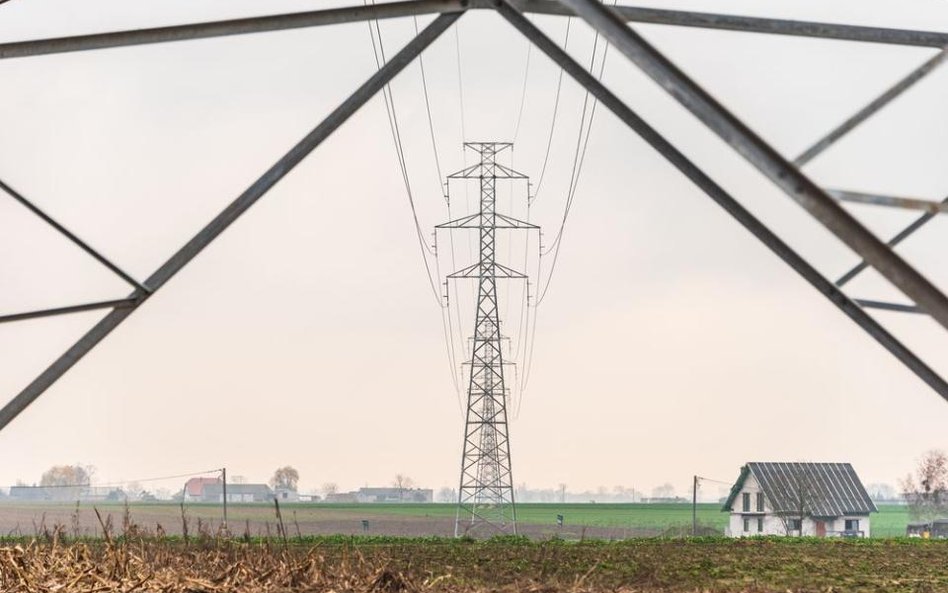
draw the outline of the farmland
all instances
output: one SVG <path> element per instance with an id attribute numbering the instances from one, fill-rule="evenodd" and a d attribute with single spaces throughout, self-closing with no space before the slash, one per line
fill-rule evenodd
<path id="1" fill-rule="evenodd" d="M 263 591 L 336 591 L 481 593 L 485 591 L 582 592 L 602 591 L 735 593 L 740 592 L 926 592 L 948 590 L 948 541 L 879 537 L 862 540 L 795 538 L 720 538 L 727 516 L 714 504 L 698 505 L 698 518 L 703 532 L 718 535 L 690 539 L 691 513 L 690 505 L 594 504 L 527 504 L 518 506 L 521 536 L 487 540 L 453 539 L 453 504 L 287 504 L 282 507 L 283 526 L 269 504 L 241 504 L 228 507 L 230 534 L 221 530 L 221 506 L 201 503 L 181 506 L 167 503 L 96 505 L 0 504 L 0 590 L 18 592 L 56 591 L 60 593 L 118 590 L 213 593 Z M 875 535 L 902 534 L 907 517 L 903 507 L 889 505 L 873 518 Z M 556 515 L 563 515 L 564 526 L 556 526 Z"/>
<path id="2" fill-rule="evenodd" d="M 692 520 L 690 504 L 522 504 L 517 506 L 521 533 L 540 539 L 556 536 L 567 539 L 623 539 L 632 537 L 676 536 L 690 534 Z M 454 504 L 312 504 L 284 505 L 284 519 L 290 532 L 305 535 L 332 535 L 453 536 Z M 93 508 L 87 502 L 79 506 L 47 503 L 8 503 L 0 504 L 0 535 L 36 535 L 59 524 L 73 535 L 94 536 L 101 532 Z M 229 522 L 232 533 L 262 536 L 275 529 L 274 507 L 264 504 L 232 504 L 229 508 Z M 131 520 L 152 530 L 159 525 L 167 534 L 182 533 L 181 507 L 171 503 L 133 503 L 128 508 Z M 890 537 L 903 535 L 908 517 L 904 506 L 884 504 L 872 518 L 873 537 Z M 184 509 L 192 533 L 202 528 L 215 532 L 221 521 L 222 511 L 219 505 L 189 504 Z M 723 534 L 728 517 L 717 504 L 698 504 L 698 521 L 703 534 Z M 125 508 L 121 503 L 96 504 L 100 513 L 117 525 L 124 519 Z M 564 515 L 564 526 L 556 526 L 556 515 Z M 366 530 L 363 526 L 363 520 L 370 522 Z"/>
<path id="3" fill-rule="evenodd" d="M 191 539 L 142 537 L 134 529 L 105 540 L 65 543 L 57 538 L 0 544 L 0 590 L 14 592 L 57 591 L 65 593 L 116 590 L 183 592 L 304 591 L 451 592 L 512 591 L 555 592 L 622 591 L 643 593 L 701 591 L 710 593 L 763 592 L 923 592 L 948 590 L 948 541 L 897 539 L 835 540 L 802 538 L 740 539 L 710 538 L 684 539 L 649 538 L 612 542 L 531 541 L 520 537 L 479 541 L 438 538 L 368 538 L 334 537 L 245 541 L 199 537 Z"/>

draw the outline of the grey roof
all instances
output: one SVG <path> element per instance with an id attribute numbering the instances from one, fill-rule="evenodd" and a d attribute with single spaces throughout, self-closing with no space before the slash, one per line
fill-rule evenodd
<path id="1" fill-rule="evenodd" d="M 867 514 L 878 511 L 851 465 L 846 463 L 772 462 L 751 462 L 742 468 L 741 476 L 735 485 L 725 505 L 725 509 L 730 510 L 748 473 L 754 475 L 775 513 L 797 513 L 802 503 L 807 514 L 818 517 L 837 517 L 845 515 Z"/>

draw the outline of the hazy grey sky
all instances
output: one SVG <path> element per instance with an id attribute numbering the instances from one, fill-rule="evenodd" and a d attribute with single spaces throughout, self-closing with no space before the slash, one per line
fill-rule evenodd
<path id="1" fill-rule="evenodd" d="M 277 465 L 294 464 L 306 490 L 331 480 L 346 488 L 390 482 L 396 472 L 432 487 L 456 485 L 463 422 L 446 358 L 441 318 L 428 285 L 380 96 L 366 107 L 0 435 L 0 484 L 35 480 L 52 463 L 93 463 L 104 482 L 222 467 L 253 480 L 266 480 Z M 539 309 L 531 378 L 511 428 L 515 483 L 576 489 L 621 485 L 646 489 L 669 480 L 683 492 L 694 473 L 728 481 L 748 459 L 851 461 L 867 482 L 898 480 L 926 448 L 943 447 L 948 406 L 606 111 L 598 108 L 582 177 L 549 293 Z M 368 27 L 355 25 L 0 61 L 0 177 L 140 278 L 144 278 L 374 71 Z M 926 59 L 935 50 L 638 25 L 634 26 L 790 158 Z M 806 168 L 825 186 L 938 199 L 946 194 L 948 70 L 943 67 Z M 829 276 L 835 277 L 858 259 L 627 62 L 610 51 L 604 81 Z M 123 296 L 128 288 L 10 199 L 0 195 L 0 311 L 12 312 Z M 512 140 L 523 83 L 527 43 L 494 14 L 475 11 L 459 23 L 466 140 Z M 261 14 L 259 1 L 161 2 L 16 0 L 0 7 L 0 40 L 7 41 Z M 653 6 L 948 31 L 945 2 L 812 2 L 651 2 Z M 0 326 L 0 400 L 10 398 L 101 316 L 91 313 Z M 426 231 L 449 218 L 438 188 L 417 64 L 392 85 L 420 222 Z M 424 54 L 443 174 L 463 167 L 455 34 L 452 29 Z M 551 239 L 562 214 L 584 93 L 566 77 L 547 174 L 532 214 Z M 558 70 L 534 50 L 513 165 L 537 180 L 548 138 Z M 948 334 L 924 316 L 873 313 L 941 373 L 948 374 Z M 899 250 L 945 290 L 945 219 L 937 219 Z M 917 214 L 855 205 L 849 209 L 885 237 Z M 872 271 L 850 285 L 854 297 L 904 300 Z M 414 26 L 411 19 L 381 23 L 388 56 L 410 38 Z M 568 50 L 588 62 L 594 35 L 574 20 Z M 331 2 L 281 0 L 267 3 L 268 14 L 331 6 Z M 566 20 L 536 18 L 545 31 L 562 41 Z M 512 302 L 506 326 L 516 344 L 520 307 Z M 456 187 L 451 216 L 466 212 L 464 191 Z M 513 194 L 501 193 L 501 205 L 525 217 Z M 467 246 L 458 238 L 456 264 L 467 260 Z M 451 267 L 441 238 L 441 273 Z M 463 314 L 463 334 L 471 332 L 470 313 Z"/>

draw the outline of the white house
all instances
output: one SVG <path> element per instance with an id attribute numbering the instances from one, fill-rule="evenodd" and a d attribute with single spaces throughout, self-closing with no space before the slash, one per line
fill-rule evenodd
<path id="1" fill-rule="evenodd" d="M 732 488 L 722 510 L 731 514 L 727 534 L 733 538 L 760 535 L 784 535 L 868 537 L 870 533 L 870 513 L 878 512 L 850 463 L 792 463 L 750 462 L 741 468 L 740 476 Z"/>

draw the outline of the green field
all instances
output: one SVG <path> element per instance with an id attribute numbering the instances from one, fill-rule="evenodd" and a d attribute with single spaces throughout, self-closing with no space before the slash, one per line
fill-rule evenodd
<path id="1" fill-rule="evenodd" d="M 522 523 L 554 526 L 558 514 L 564 515 L 564 525 L 577 526 L 624 528 L 647 528 L 666 529 L 676 527 L 690 527 L 692 523 L 692 507 L 686 504 L 653 504 L 629 503 L 607 504 L 578 503 L 574 504 L 540 503 L 517 504 L 517 520 Z M 324 509 L 330 508 L 349 513 L 363 514 L 368 518 L 379 515 L 402 515 L 408 517 L 436 517 L 451 518 L 455 516 L 456 506 L 452 504 L 317 504 L 312 506 Z M 905 535 L 905 528 L 909 519 L 907 508 L 902 505 L 881 505 L 878 513 L 871 515 L 871 532 L 874 537 L 896 537 Z M 721 504 L 699 503 L 697 507 L 697 520 L 700 525 L 714 528 L 723 533 L 728 521 L 728 514 L 721 511 Z"/>
<path id="2" fill-rule="evenodd" d="M 517 505 L 518 522 L 529 536 L 542 538 L 558 535 L 571 539 L 584 537 L 614 539 L 648 536 L 674 536 L 691 534 L 692 510 L 689 504 L 548 504 L 530 503 Z M 290 530 L 305 535 L 364 534 L 419 536 L 452 534 L 456 507 L 452 504 L 344 504 L 303 503 L 283 505 L 283 516 Z M 94 535 L 101 530 L 91 504 L 82 504 L 77 518 L 75 504 L 25 503 L 0 503 L 0 534 L 33 535 L 55 525 L 61 525 L 85 535 Z M 276 520 L 273 506 L 265 504 L 230 504 L 229 509 L 230 530 L 260 535 L 275 527 Z M 133 503 L 128 507 L 131 519 L 152 530 L 158 525 L 169 533 L 181 533 L 181 508 L 175 503 Z M 905 506 L 884 504 L 871 518 L 872 537 L 895 537 L 904 535 L 909 518 Z M 220 505 L 206 504 L 187 504 L 186 511 L 192 531 L 202 528 L 215 530 L 223 517 Z M 697 515 L 701 535 L 723 534 L 728 521 L 728 515 L 716 504 L 698 504 Z M 95 505 L 103 517 L 111 516 L 114 525 L 121 524 L 125 511 L 124 504 L 109 503 Z M 367 532 L 363 531 L 362 520 L 368 520 L 372 526 Z M 564 515 L 563 528 L 556 525 L 557 515 Z"/>

